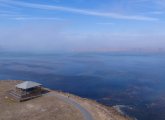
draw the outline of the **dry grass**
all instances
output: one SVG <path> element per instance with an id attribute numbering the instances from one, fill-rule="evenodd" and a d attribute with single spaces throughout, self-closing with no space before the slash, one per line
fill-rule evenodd
<path id="1" fill-rule="evenodd" d="M 14 85 L 15 85 L 22 81 L 1 81 L 0 79 L 0 120 L 83 120 L 81 113 L 76 109 L 70 105 L 65 103 L 57 98 L 53 96 L 44 96 L 34 99 L 24 102 L 16 102 L 10 99 L 5 97 L 5 92 L 12 89 Z M 69 96 L 75 100 L 79 103 L 90 112 L 94 119 L 95 120 L 132 120 L 128 117 L 122 115 L 115 110 L 113 108 L 104 106 L 94 101 L 86 99 L 81 98 L 77 96 L 69 94 Z M 57 94 L 62 94 L 68 96 L 68 94 L 66 93 L 59 92 L 55 91 L 51 91 L 56 93 Z"/>
<path id="2" fill-rule="evenodd" d="M 5 97 L 5 92 L 9 90 L 16 84 L 20 82 L 21 81 L 0 81 L 0 120 L 83 120 L 81 114 L 78 110 L 71 106 L 65 103 L 54 97 L 50 96 L 44 96 L 34 99 L 24 102 L 17 102 Z"/>
<path id="3" fill-rule="evenodd" d="M 125 115 L 123 115 L 113 108 L 112 107 L 108 107 L 98 103 L 95 101 L 84 98 L 79 97 L 68 93 L 65 93 L 54 91 L 60 94 L 64 94 L 64 95 L 68 96 L 68 95 L 73 98 L 85 108 L 90 112 L 95 120 L 133 120 L 133 119 Z"/>

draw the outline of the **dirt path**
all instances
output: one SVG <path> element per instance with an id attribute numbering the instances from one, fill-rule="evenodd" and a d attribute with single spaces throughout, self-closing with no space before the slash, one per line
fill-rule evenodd
<path id="1" fill-rule="evenodd" d="M 49 96 L 54 96 L 63 101 L 73 106 L 80 111 L 82 115 L 84 118 L 84 120 L 94 120 L 92 116 L 85 108 L 81 106 L 78 102 L 71 98 L 63 95 L 61 94 L 55 93 L 49 92 L 51 93 L 45 94 Z"/>

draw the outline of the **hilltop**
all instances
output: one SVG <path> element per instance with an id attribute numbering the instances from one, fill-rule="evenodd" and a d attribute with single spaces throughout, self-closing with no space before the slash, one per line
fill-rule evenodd
<path id="1" fill-rule="evenodd" d="M 94 101 L 76 96 L 71 94 L 56 91 L 50 90 L 50 92 L 40 97 L 30 100 L 23 102 L 17 102 L 13 100 L 6 96 L 6 92 L 14 88 L 15 85 L 21 82 L 22 81 L 14 80 L 0 80 L 0 119 L 3 120 L 132 120 L 129 118 L 119 113 L 113 108 L 104 106 Z"/>

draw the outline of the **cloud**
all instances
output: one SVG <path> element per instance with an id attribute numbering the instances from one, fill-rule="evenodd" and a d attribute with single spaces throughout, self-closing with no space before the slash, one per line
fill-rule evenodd
<path id="1" fill-rule="evenodd" d="M 112 22 L 99 22 L 95 24 L 104 25 L 114 25 L 114 23 Z"/>
<path id="2" fill-rule="evenodd" d="M 119 33 L 98 33 L 100 32 L 94 33 L 89 33 L 75 32 L 67 31 L 65 26 L 50 21 L 51 23 L 48 27 L 48 23 L 44 23 L 39 25 L 32 23 L 24 25 L 18 25 L 16 28 L 11 26 L 3 28 L 0 28 L 0 46 L 6 50 L 14 51 L 47 52 L 56 52 L 87 51 L 108 51 L 117 50 L 121 51 L 122 50 L 138 48 L 141 49 L 151 49 L 164 48 L 165 46 L 165 42 L 164 40 L 165 36 L 146 34 L 147 33 L 141 34 L 133 34 L 127 33 L 123 34 Z"/>
<path id="3" fill-rule="evenodd" d="M 22 15 L 23 14 L 14 11 L 4 10 L 0 10 L 0 17 L 4 18 L 4 17 L 8 19 L 6 20 L 21 20 L 19 21 L 23 20 L 21 21 L 26 20 L 51 20 L 60 21 L 64 21 L 67 20 L 62 18 L 56 17 L 40 17 L 42 16 L 38 17 L 34 17 Z"/>
<path id="4" fill-rule="evenodd" d="M 165 6 L 165 0 L 154 0 L 155 3 L 160 6 L 164 8 Z"/>
<path id="5" fill-rule="evenodd" d="M 134 20 L 154 21 L 158 20 L 158 18 L 150 17 L 146 16 L 134 15 L 128 15 L 118 14 L 114 12 L 102 12 L 89 10 L 83 9 L 81 9 L 69 7 L 60 6 L 50 5 L 39 4 L 31 3 L 24 2 L 14 1 L 7 0 L 5 1 L 2 0 L 1 2 L 2 2 L 13 5 L 24 7 L 39 9 L 46 10 L 53 10 L 51 11 L 55 10 L 67 12 L 71 13 L 75 13 L 83 15 L 96 16 L 100 17 L 104 17 L 118 19 Z"/>
<path id="6" fill-rule="evenodd" d="M 149 12 L 149 14 L 160 15 L 164 14 L 164 11 L 151 11 L 153 12 Z"/>
<path id="7" fill-rule="evenodd" d="M 160 8 L 164 8 L 165 6 L 165 0 L 136 0 L 140 2 L 145 2 L 152 3 L 160 9 Z"/>
<path id="8" fill-rule="evenodd" d="M 152 25 L 148 27 L 143 24 L 141 25 L 145 27 L 138 26 L 141 24 L 135 24 L 131 25 L 131 30 L 127 29 L 127 20 L 125 26 L 121 26 L 116 23 L 112 20 L 113 21 L 106 21 L 103 18 L 102 21 L 94 21 L 94 28 L 89 26 L 87 29 L 84 23 L 85 30 L 79 28 L 77 24 L 76 25 L 68 23 L 65 19 L 56 17 L 36 16 L 32 15 L 26 16 L 25 13 L 21 15 L 24 12 L 18 11 L 21 13 L 13 13 L 2 11 L 0 17 L 6 16 L 4 17 L 10 19 L 18 21 L 12 21 L 13 26 L 9 24 L 4 22 L 5 26 L 0 27 L 0 47 L 8 50 L 15 51 L 13 50 L 22 51 L 49 51 L 82 51 L 104 51 L 119 50 L 139 48 L 140 49 L 165 48 L 165 44 L 163 31 L 163 27 L 162 30 L 157 26 L 154 30 Z M 8 5 L 11 6 L 22 8 L 26 11 L 23 7 L 32 8 L 45 10 L 56 11 L 54 10 L 84 15 L 112 18 L 118 19 L 135 20 L 157 20 L 156 18 L 152 18 L 143 16 L 129 16 L 113 13 L 108 13 L 89 10 L 79 9 L 67 7 L 49 5 L 37 4 L 4 0 L 3 2 Z M 107 30 L 106 30 L 104 26 L 108 26 L 107 28 L 112 28 Z M 140 27 L 140 29 L 137 29 L 136 26 Z M 75 29 L 75 26 L 78 27 L 78 29 Z M 111 29 L 116 29 L 114 31 Z M 102 32 L 102 28 L 104 29 Z"/>
<path id="9" fill-rule="evenodd" d="M 15 18 L 11 18 L 9 19 L 16 20 L 51 20 L 60 21 L 64 21 L 66 19 L 52 17 L 13 17 Z"/>

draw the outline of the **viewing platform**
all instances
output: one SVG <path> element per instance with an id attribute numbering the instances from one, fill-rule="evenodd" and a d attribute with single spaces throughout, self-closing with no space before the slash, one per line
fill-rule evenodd
<path id="1" fill-rule="evenodd" d="M 42 85 L 38 83 L 30 81 L 26 81 L 22 83 L 15 86 L 15 89 L 8 91 L 8 95 L 14 99 L 21 102 L 21 101 L 25 101 L 31 99 L 42 96 Z"/>

